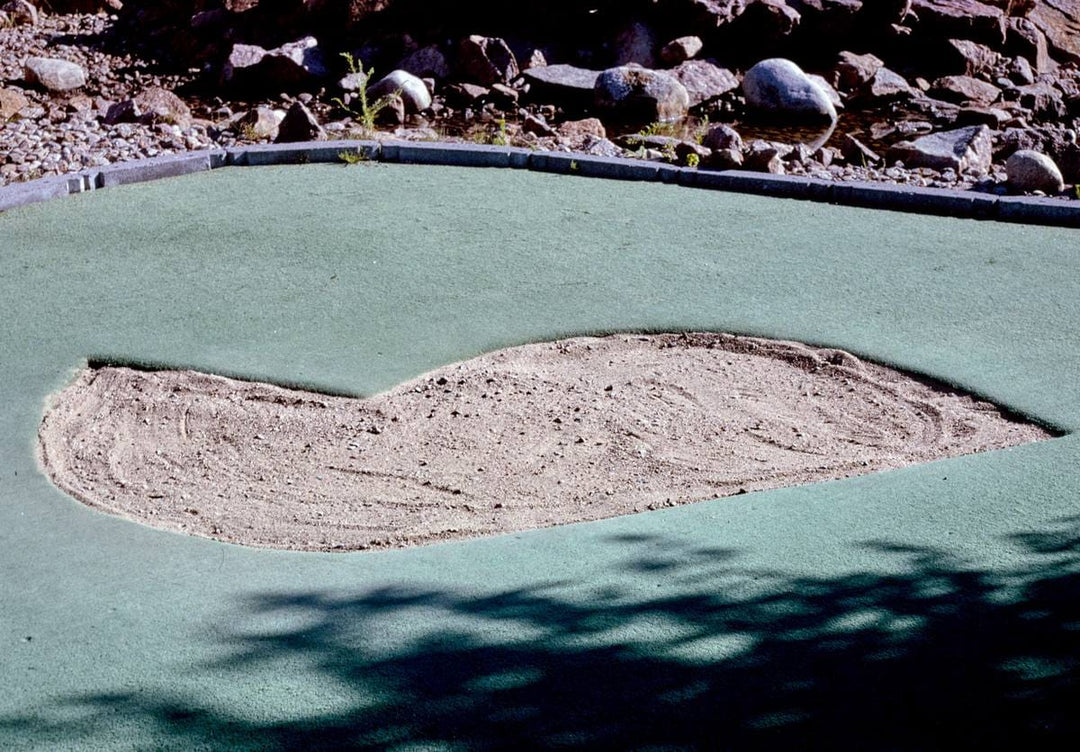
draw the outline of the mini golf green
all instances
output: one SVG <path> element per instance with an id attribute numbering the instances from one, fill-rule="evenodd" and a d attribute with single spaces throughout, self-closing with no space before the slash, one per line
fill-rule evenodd
<path id="1" fill-rule="evenodd" d="M 0 214 L 0 400 L 0 748 L 83 749 L 499 748 L 509 746 L 772 748 L 776 746 L 923 749 L 957 743 L 995 748 L 1017 737 L 1040 749 L 1071 744 L 1080 727 L 1080 441 L 1080 236 L 1076 231 L 899 214 L 681 188 L 513 171 L 371 164 L 229 169 L 91 193 Z M 964 387 L 1061 431 L 1063 438 L 844 481 L 767 492 L 592 523 L 409 550 L 341 555 L 247 549 L 158 531 L 91 511 L 54 489 L 36 468 L 33 449 L 44 402 L 86 359 L 183 367 L 351 394 L 370 394 L 434 367 L 499 347 L 581 333 L 684 329 L 729 331 L 834 346 Z"/>

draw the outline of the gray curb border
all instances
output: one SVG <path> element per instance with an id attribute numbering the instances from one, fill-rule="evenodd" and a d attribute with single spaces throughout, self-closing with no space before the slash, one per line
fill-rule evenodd
<path id="1" fill-rule="evenodd" d="M 1035 197 L 1007 196 L 873 183 L 843 182 L 740 171 L 708 171 L 632 159 L 600 157 L 562 152 L 545 152 L 505 146 L 419 142 L 343 140 L 265 145 L 189 152 L 106 166 L 64 176 L 56 176 L 0 187 L 0 212 L 80 192 L 212 170 L 217 168 L 314 163 L 342 163 L 345 152 L 358 155 L 359 160 L 391 163 L 511 168 L 612 179 L 674 183 L 687 187 L 807 200 L 842 205 L 975 219 L 1080 228 L 1080 203 Z"/>

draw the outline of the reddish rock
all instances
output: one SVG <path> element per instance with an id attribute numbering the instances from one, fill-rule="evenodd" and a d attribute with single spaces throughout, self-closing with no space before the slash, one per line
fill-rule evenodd
<path id="1" fill-rule="evenodd" d="M 1050 56 L 1046 37 L 1030 19 L 1010 18 L 1008 22 L 1005 50 L 1007 54 L 1023 56 L 1035 67 L 1036 72 L 1043 73 L 1054 69 L 1057 65 Z"/>
<path id="2" fill-rule="evenodd" d="M 838 60 L 831 73 L 831 84 L 842 92 L 853 92 L 867 84 L 884 65 L 883 60 L 872 54 L 857 54 L 846 51 L 839 52 Z"/>
<path id="3" fill-rule="evenodd" d="M 1080 0 L 1040 0 L 1028 16 L 1033 23 L 1045 36 L 1053 56 L 1062 62 L 1080 63 Z"/>
<path id="4" fill-rule="evenodd" d="M 0 125 L 6 122 L 17 115 L 20 111 L 29 106 L 30 102 L 19 90 L 12 88 L 0 88 Z"/>
<path id="5" fill-rule="evenodd" d="M 704 60 L 690 60 L 669 71 L 686 89 L 689 97 L 690 107 L 695 107 L 714 100 L 739 87 L 741 80 L 731 71 Z"/>
<path id="6" fill-rule="evenodd" d="M 1002 9 L 990 4 L 973 0 L 912 0 L 911 9 L 917 20 L 916 28 L 920 35 L 928 35 L 940 38 L 959 38 L 970 39 L 994 45 L 1000 44 L 1004 41 L 1006 16 Z"/>
<path id="7" fill-rule="evenodd" d="M 580 120 L 566 121 L 559 125 L 556 130 L 559 136 L 569 141 L 581 141 L 588 137 L 603 139 L 607 137 L 606 131 L 601 121 L 596 118 L 587 118 Z"/>
<path id="8" fill-rule="evenodd" d="M 1001 93 L 1000 89 L 993 85 L 968 76 L 945 76 L 934 81 L 930 91 L 932 95 L 942 100 L 962 104 L 988 105 L 997 100 Z"/>
<path id="9" fill-rule="evenodd" d="M 520 71 L 515 56 L 503 39 L 473 35 L 462 40 L 459 46 L 459 63 L 463 74 L 470 82 L 484 86 L 489 86 L 494 83 L 508 83 L 519 75 Z"/>
<path id="10" fill-rule="evenodd" d="M 969 40 L 951 39 L 948 43 L 950 49 L 953 53 L 952 72 L 968 76 L 989 75 L 1001 62 L 1001 55 L 987 46 Z"/>
<path id="11" fill-rule="evenodd" d="M 662 48 L 660 54 L 662 60 L 669 65 L 677 65 L 693 58 L 703 49 L 703 43 L 700 37 L 694 36 L 685 36 L 673 40 Z"/>

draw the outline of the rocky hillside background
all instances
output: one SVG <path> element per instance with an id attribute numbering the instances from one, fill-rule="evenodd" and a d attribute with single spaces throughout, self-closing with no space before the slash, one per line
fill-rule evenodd
<path id="1" fill-rule="evenodd" d="M 0 141 L 0 176 L 8 181 L 95 163 L 216 144 L 358 135 L 381 137 L 473 140 L 675 161 L 708 170 L 734 167 L 831 177 L 1062 194 L 1080 179 L 1080 0 L 521 0 L 517 3 L 376 0 L 45 0 L 0 2 Z"/>

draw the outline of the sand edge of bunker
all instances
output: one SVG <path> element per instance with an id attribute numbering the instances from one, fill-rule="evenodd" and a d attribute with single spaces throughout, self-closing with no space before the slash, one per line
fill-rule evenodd
<path id="1" fill-rule="evenodd" d="M 595 520 L 754 491 L 832 480 L 1051 438 L 1057 434 L 944 384 L 864 361 L 842 350 L 730 334 L 697 332 L 576 337 L 507 348 L 435 369 L 379 395 L 361 399 L 328 395 L 197 372 L 91 365 L 49 400 L 39 433 L 38 461 L 57 486 L 86 505 L 151 526 L 245 545 L 296 550 L 347 551 L 419 545 Z"/>

